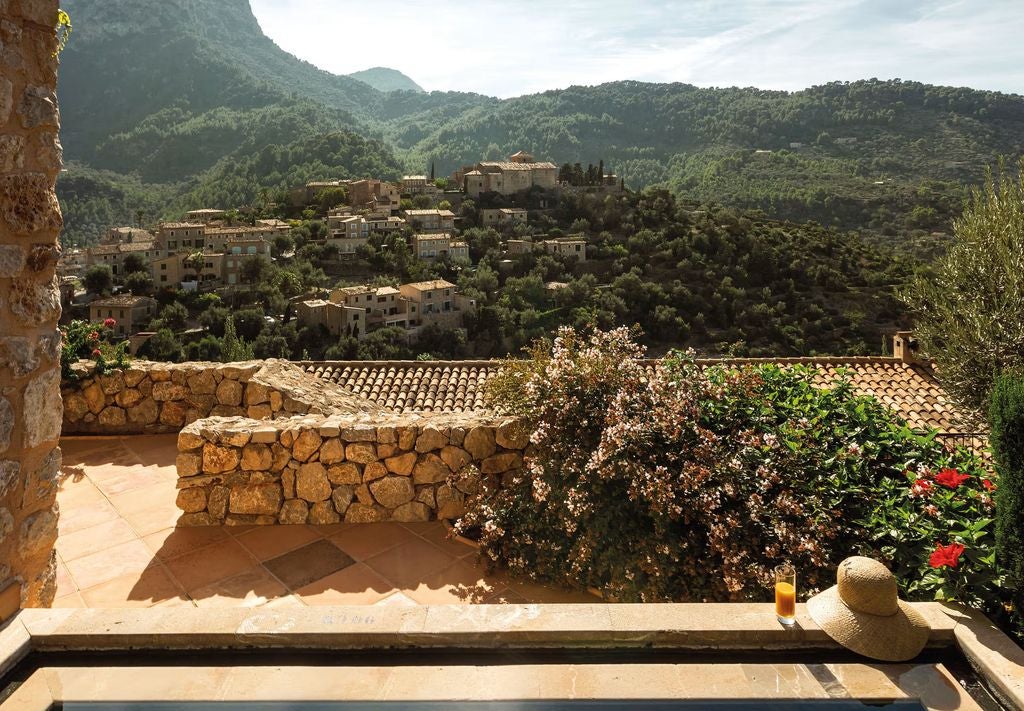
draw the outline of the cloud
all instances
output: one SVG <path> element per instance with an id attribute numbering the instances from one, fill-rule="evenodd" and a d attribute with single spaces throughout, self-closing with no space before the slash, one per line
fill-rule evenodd
<path id="1" fill-rule="evenodd" d="M 347 73 L 372 66 L 389 66 L 404 72 L 428 89 L 473 91 L 504 97 L 568 86 L 628 79 L 688 82 L 704 86 L 738 85 L 790 90 L 834 80 L 893 77 L 1014 92 L 1024 91 L 1024 46 L 1016 40 L 1024 31 L 1024 16 L 1017 0 L 808 0 L 632 0 L 500 1 L 437 0 L 427 5 L 409 0 L 394 0 L 385 6 L 329 0 L 250 0 L 264 31 L 286 50 L 331 72 Z"/>

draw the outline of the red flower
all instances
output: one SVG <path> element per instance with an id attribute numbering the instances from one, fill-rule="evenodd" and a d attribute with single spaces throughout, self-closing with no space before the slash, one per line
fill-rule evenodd
<path id="1" fill-rule="evenodd" d="M 947 546 L 936 543 L 936 550 L 931 553 L 929 560 L 929 565 L 934 568 L 948 567 L 955 568 L 958 564 L 960 556 L 964 551 L 965 547 L 961 544 L 953 543 Z"/>
<path id="2" fill-rule="evenodd" d="M 95 341 L 99 339 L 99 333 L 96 331 L 92 331 L 89 335 L 88 339 L 91 341 Z"/>
<path id="3" fill-rule="evenodd" d="M 986 479 L 982 479 L 982 483 L 984 487 L 987 491 L 994 491 L 998 486 L 990 480 Z"/>
<path id="4" fill-rule="evenodd" d="M 928 495 L 933 487 L 932 483 L 925 479 L 920 478 L 915 480 L 910 489 L 911 496 L 918 497 L 923 497 Z"/>
<path id="5" fill-rule="evenodd" d="M 92 354 L 94 357 L 98 357 L 102 354 L 101 353 L 100 349 L 94 349 L 92 353 Z"/>
<path id="6" fill-rule="evenodd" d="M 952 489 L 956 488 L 971 476 L 962 474 L 955 469 L 948 468 L 942 470 L 935 475 L 934 479 L 936 483 Z"/>
<path id="7" fill-rule="evenodd" d="M 114 319 L 112 318 L 108 318 L 104 320 L 103 325 L 108 328 L 113 328 L 117 323 L 118 322 Z"/>

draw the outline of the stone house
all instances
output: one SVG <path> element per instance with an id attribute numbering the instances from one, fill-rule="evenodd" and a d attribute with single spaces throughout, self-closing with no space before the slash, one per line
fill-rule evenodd
<path id="1" fill-rule="evenodd" d="M 481 224 L 486 227 L 500 227 L 506 225 L 513 225 L 518 223 L 525 224 L 528 222 L 528 213 L 526 209 L 520 208 L 486 208 L 480 210 L 480 214 Z"/>
<path id="2" fill-rule="evenodd" d="M 229 251 L 228 244 L 241 241 L 250 242 L 254 240 L 258 240 L 270 243 L 276 235 L 283 231 L 270 226 L 245 226 L 219 227 L 208 227 L 205 231 L 203 250 L 215 253 L 225 253 Z M 269 245 L 267 252 L 269 256 Z"/>
<path id="3" fill-rule="evenodd" d="M 464 314 L 475 312 L 476 301 L 458 294 L 456 285 L 441 279 L 400 285 L 399 292 L 409 301 L 409 327 L 417 328 L 432 324 L 437 324 L 447 328 L 457 328 L 462 326 Z"/>
<path id="4" fill-rule="evenodd" d="M 468 197 L 476 198 L 483 193 L 492 192 L 508 196 L 537 187 L 552 190 L 557 187 L 558 168 L 555 164 L 548 162 L 536 162 L 531 154 L 521 151 L 509 157 L 509 161 L 484 161 L 471 166 L 465 166 L 452 175 L 453 182 L 461 186 Z"/>
<path id="5" fill-rule="evenodd" d="M 586 261 L 586 240 L 579 238 L 560 238 L 544 240 L 540 243 L 545 251 L 550 254 L 555 254 L 574 258 L 581 263 Z"/>
<path id="6" fill-rule="evenodd" d="M 417 234 L 412 236 L 413 255 L 418 259 L 426 261 L 432 261 L 439 258 L 447 257 L 453 261 L 469 261 L 468 244 L 453 237 L 447 233 L 438 234 Z"/>
<path id="7" fill-rule="evenodd" d="M 157 240 L 162 250 L 167 254 L 179 251 L 201 250 L 205 248 L 206 241 L 205 237 L 206 225 L 198 222 L 171 222 L 169 223 L 161 223 L 158 228 Z"/>
<path id="8" fill-rule="evenodd" d="M 155 314 L 157 305 L 156 300 L 150 297 L 127 294 L 92 301 L 90 305 L 90 321 L 94 323 L 100 323 L 109 318 L 114 318 L 117 322 L 113 329 L 114 333 L 120 337 L 126 337 L 141 329 L 143 324 L 147 324 Z"/>
<path id="9" fill-rule="evenodd" d="M 186 219 L 190 222 L 196 222 L 209 223 L 222 218 L 226 214 L 224 210 L 208 208 L 200 208 L 202 209 L 191 210 L 186 213 Z"/>
<path id="10" fill-rule="evenodd" d="M 432 196 L 438 194 L 440 191 L 428 177 L 424 175 L 410 175 L 402 177 L 401 184 L 402 195 L 411 195 L 409 196 L 424 194 Z"/>
<path id="11" fill-rule="evenodd" d="M 96 265 L 104 265 L 110 267 L 112 274 L 119 283 L 125 275 L 124 262 L 128 255 L 135 254 L 146 261 L 158 258 L 164 254 L 159 242 L 153 241 L 148 242 L 121 242 L 110 244 L 100 244 L 86 249 L 85 258 L 85 264 L 86 268 Z"/>
<path id="12" fill-rule="evenodd" d="M 400 209 L 401 195 L 401 189 L 392 183 L 375 179 L 364 179 L 350 182 L 348 186 L 348 196 L 349 204 L 355 209 L 384 210 L 391 214 Z"/>
<path id="13" fill-rule="evenodd" d="M 403 216 L 416 232 L 423 233 L 429 233 L 452 232 L 455 227 L 455 214 L 449 210 L 429 209 L 413 209 L 403 211 Z"/>

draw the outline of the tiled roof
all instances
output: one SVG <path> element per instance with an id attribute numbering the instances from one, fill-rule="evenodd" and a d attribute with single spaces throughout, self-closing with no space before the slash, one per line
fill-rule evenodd
<path id="1" fill-rule="evenodd" d="M 390 410 L 398 412 L 461 412 L 487 409 L 483 397 L 486 383 L 500 365 L 500 361 L 362 361 L 301 363 L 308 372 L 336 383 Z M 780 365 L 804 365 L 818 370 L 814 383 L 820 386 L 830 385 L 844 370 L 857 394 L 872 395 L 906 419 L 913 428 L 934 428 L 946 434 L 963 431 L 956 422 L 955 408 L 929 368 L 886 357 L 819 357 L 815 358 L 700 360 L 705 364 L 725 363 L 734 365 L 776 363 Z"/>
<path id="2" fill-rule="evenodd" d="M 90 305 L 98 307 L 134 307 L 140 305 L 152 303 L 155 304 L 155 300 L 150 297 L 138 295 L 127 294 L 123 294 L 92 301 Z"/>
<path id="3" fill-rule="evenodd" d="M 378 362 L 357 361 L 349 362 L 302 363 L 307 371 L 335 383 L 388 409 L 397 412 L 465 412 L 487 410 L 483 398 L 485 383 L 496 370 L 497 361 L 454 361 L 450 362 L 392 361 Z"/>

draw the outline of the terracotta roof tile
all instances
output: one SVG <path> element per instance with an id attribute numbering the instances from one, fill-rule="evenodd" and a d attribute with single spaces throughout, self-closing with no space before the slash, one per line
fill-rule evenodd
<path id="1" fill-rule="evenodd" d="M 392 361 L 382 362 L 354 361 L 350 362 L 318 362 L 301 364 L 309 373 L 336 383 L 390 410 L 398 412 L 452 412 L 485 411 L 484 394 L 487 381 L 500 365 L 500 361 Z M 857 394 L 872 395 L 901 415 L 913 428 L 934 428 L 944 433 L 960 432 L 955 408 L 929 368 L 925 366 L 908 364 L 894 358 L 872 357 L 823 357 L 819 358 L 701 360 L 705 364 L 725 363 L 733 365 L 775 363 L 783 366 L 804 365 L 816 369 L 815 384 L 824 387 L 834 383 L 844 372 Z"/>

